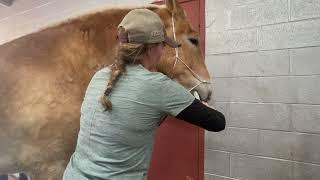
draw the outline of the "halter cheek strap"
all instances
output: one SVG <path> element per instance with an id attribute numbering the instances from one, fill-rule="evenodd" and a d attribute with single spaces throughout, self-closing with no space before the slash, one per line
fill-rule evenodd
<path id="1" fill-rule="evenodd" d="M 209 81 L 202 80 L 202 78 L 189 67 L 179 56 L 179 52 L 178 48 L 175 48 L 175 63 L 174 61 L 173 67 L 171 72 L 172 76 L 174 72 L 174 69 L 178 61 L 180 61 L 184 65 L 199 82 L 199 83 L 194 86 L 190 89 L 188 90 L 190 91 L 194 90 L 197 87 L 202 84 L 211 84 L 211 82 Z M 175 26 L 174 15 L 173 13 L 171 19 L 172 21 L 172 25 L 173 37 L 176 42 L 176 33 Z"/>

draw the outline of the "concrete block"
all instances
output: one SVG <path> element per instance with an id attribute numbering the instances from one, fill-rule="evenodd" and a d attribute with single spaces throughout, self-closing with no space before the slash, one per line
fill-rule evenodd
<path id="1" fill-rule="evenodd" d="M 313 19 L 315 20 L 310 20 L 280 24 L 265 26 L 261 27 L 259 34 L 259 49 L 264 50 L 291 48 L 311 46 L 316 46 L 320 45 L 320 19 Z"/>
<path id="2" fill-rule="evenodd" d="M 247 29 L 243 30 L 227 31 L 217 32 L 213 32 L 207 31 L 206 36 L 206 54 L 208 55 L 212 54 L 231 53 L 237 52 L 256 51 L 257 49 L 257 29 Z"/>
<path id="3" fill-rule="evenodd" d="M 225 176 L 229 176 L 230 168 L 230 163 L 229 165 L 230 159 L 230 153 L 225 152 L 217 151 L 206 149 L 205 154 L 205 172 L 207 173 L 220 175 Z"/>
<path id="4" fill-rule="evenodd" d="M 320 178 L 320 166 L 318 165 L 310 164 L 295 162 L 294 165 L 293 174 L 294 172 L 294 180 L 319 180 Z"/>
<path id="5" fill-rule="evenodd" d="M 50 2 L 51 0 L 24 0 L 22 1 L 14 1 L 14 2 L 10 7 L 6 7 L 0 6 L 0 21 L 4 18 L 13 16 L 17 14 L 27 12 L 25 11 L 30 11 L 30 10 L 38 7 Z"/>
<path id="6" fill-rule="evenodd" d="M 7 29 L 5 28 L 0 28 L 0 45 L 5 43 L 6 42 L 7 42 L 9 37 L 8 36 L 9 33 Z M 0 27 L 4 27 L 1 25 L 1 21 L 0 23 Z"/>
<path id="7" fill-rule="evenodd" d="M 230 103 L 230 126 L 235 127 L 255 128 L 260 129 L 283 130 L 287 130 L 287 131 L 291 129 L 290 114 L 290 110 L 288 105 L 284 104 L 274 104 L 240 103 Z"/>
<path id="8" fill-rule="evenodd" d="M 316 104 L 320 104 L 320 76 L 312 76 L 302 77 L 299 76 L 295 77 L 258 77 L 225 78 L 214 78 L 215 90 L 213 96 L 214 101 L 241 102 L 253 102 L 276 103 L 297 103 Z"/>
<path id="9" fill-rule="evenodd" d="M 296 102 L 300 103 L 311 104 L 320 104 L 320 90 L 319 92 L 320 86 L 320 76 L 316 75 L 318 76 L 295 77 L 290 78 L 291 83 L 290 81 L 291 86 L 295 88 L 296 89 L 292 89 L 290 93 L 292 92 L 294 95 L 296 99 Z"/>
<path id="10" fill-rule="evenodd" d="M 231 154 L 230 166 L 231 168 L 231 177 L 235 178 L 253 180 L 292 180 L 292 163 L 289 161 L 285 161 L 276 159 L 266 158 L 236 154 Z"/>
<path id="11" fill-rule="evenodd" d="M 290 50 L 290 60 L 292 69 L 290 74 L 295 75 L 307 75 L 320 74 L 320 63 L 319 59 L 320 55 L 320 47 L 312 47 L 308 48 L 294 49 Z"/>
<path id="12" fill-rule="evenodd" d="M 242 153 L 253 154 L 257 153 L 258 143 L 258 130 L 249 129 L 235 128 L 226 128 L 226 130 L 217 133 L 213 132 L 206 132 L 205 140 L 206 148 L 214 150 L 222 150 L 226 151 Z"/>
<path id="13" fill-rule="evenodd" d="M 15 13 L 10 13 L 10 9 L 8 7 L 2 6 L 0 4 L 0 22 L 5 19 L 6 19 L 10 16 L 14 14 Z"/>
<path id="14" fill-rule="evenodd" d="M 282 24 L 279 24 L 267 26 L 264 26 L 259 29 L 258 38 L 259 50 L 281 49 L 290 47 L 290 34 L 291 36 L 290 29 L 290 24 L 286 23 Z"/>
<path id="15" fill-rule="evenodd" d="M 209 32 L 221 32 L 226 30 L 229 29 L 229 23 L 228 14 L 230 14 L 229 8 L 226 3 L 226 1 L 216 0 L 211 0 L 206 2 L 206 31 Z"/>
<path id="16" fill-rule="evenodd" d="M 237 29 L 251 27 L 259 26 L 263 25 L 279 23 L 284 22 L 288 22 L 289 18 L 288 7 L 288 1 L 286 0 L 278 0 L 276 1 L 265 1 L 258 3 L 251 4 L 247 5 L 239 6 L 232 8 L 231 7 L 230 20 L 230 29 Z"/>
<path id="17" fill-rule="evenodd" d="M 309 163 L 320 164 L 320 143 L 319 138 L 320 140 L 320 135 L 290 132 L 273 131 L 261 130 L 259 138 L 259 144 L 258 155 L 271 157 L 305 162 Z"/>
<path id="18" fill-rule="evenodd" d="M 320 105 L 291 105 L 291 111 L 292 123 L 294 130 L 300 132 L 315 133 L 319 133 L 320 135 Z"/>
<path id="19" fill-rule="evenodd" d="M 209 103 L 213 108 L 221 112 L 225 116 L 226 122 L 226 126 L 229 126 L 230 124 L 231 119 L 230 116 L 230 103 L 225 103 L 213 102 L 212 99 Z"/>
<path id="20" fill-rule="evenodd" d="M 67 0 L 65 1 L 55 1 L 49 2 L 39 7 L 33 9 L 29 11 L 22 14 L 17 15 L 10 18 L 10 20 L 6 26 L 9 27 L 16 27 L 17 25 L 28 24 L 38 19 L 40 19 L 57 14 L 67 10 L 68 9 L 72 8 L 73 5 L 75 5 L 73 0 Z"/>
<path id="21" fill-rule="evenodd" d="M 310 134 L 303 134 L 297 133 L 296 136 L 296 140 L 294 144 L 293 156 L 294 160 L 299 161 L 317 164 L 320 165 L 320 135 Z"/>
<path id="22" fill-rule="evenodd" d="M 225 176 L 221 176 L 212 174 L 209 174 L 205 173 L 204 179 L 207 180 L 238 180 L 238 179 L 226 177 Z"/>
<path id="23" fill-rule="evenodd" d="M 210 55 L 206 56 L 206 63 L 210 74 L 214 77 L 228 77 L 251 76 L 267 76 L 284 75 L 288 75 L 290 66 L 289 61 L 289 54 L 287 50 L 281 50 L 279 51 L 256 52 L 240 53 L 231 54 L 215 55 Z"/>
<path id="24" fill-rule="evenodd" d="M 266 1 L 264 0 L 226 0 L 226 1 L 229 7 L 230 6 L 241 6 L 245 5 L 254 4 L 264 3 Z"/>
<path id="25" fill-rule="evenodd" d="M 0 44 L 11 40 L 29 33 L 34 32 L 47 26 L 67 19 L 71 17 L 77 16 L 93 9 L 101 9 L 101 7 L 110 7 L 128 4 L 132 4 L 133 1 L 119 1 L 111 0 L 107 3 L 100 1 L 90 1 L 80 0 L 75 3 L 71 0 L 59 1 L 51 1 L 47 0 L 43 1 L 33 1 L 27 0 L 28 3 L 22 2 L 18 2 L 14 3 L 10 9 L 17 6 L 17 10 L 12 10 L 13 12 L 18 10 L 18 12 L 4 20 L 0 20 L 0 26 L 4 28 L 7 33 L 0 32 L 0 37 L 5 36 L 5 38 L 1 38 Z M 149 0 L 135 0 L 136 2 L 135 6 L 142 4 L 146 4 L 152 2 Z M 23 9 L 24 5 L 26 9 L 25 11 L 19 12 L 18 9 Z M 0 15 L 2 13 L 0 8 Z"/>
<path id="26" fill-rule="evenodd" d="M 261 130 L 259 136 L 259 147 L 257 155 L 266 156 L 276 158 L 291 160 L 293 160 L 294 152 L 294 143 L 296 143 L 296 134 L 294 133 L 283 132 L 277 131 Z"/>
<path id="27" fill-rule="evenodd" d="M 291 20 L 298 20 L 310 18 L 315 18 L 320 17 L 320 0 L 290 0 L 291 4 L 290 3 L 291 9 Z"/>
<path id="28" fill-rule="evenodd" d="M 292 95 L 289 93 L 292 88 L 288 82 L 288 78 L 279 78 L 267 77 L 263 78 L 249 77 L 239 78 L 215 78 L 214 82 L 215 86 L 215 93 L 213 94 L 213 98 L 215 101 L 240 102 L 286 102 L 291 101 Z"/>
<path id="29" fill-rule="evenodd" d="M 312 20 L 297 22 L 292 23 L 291 26 L 290 46 L 290 48 L 299 47 L 312 46 L 316 46 L 320 45 L 320 19 L 315 19 L 317 20 Z"/>

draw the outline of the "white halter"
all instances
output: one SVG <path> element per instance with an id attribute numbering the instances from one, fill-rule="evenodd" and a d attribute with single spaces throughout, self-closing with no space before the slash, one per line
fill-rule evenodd
<path id="1" fill-rule="evenodd" d="M 171 73 L 173 74 L 175 66 L 176 66 L 178 60 L 184 64 L 191 73 L 199 82 L 199 83 L 195 85 L 195 86 L 188 90 L 191 91 L 193 90 L 200 85 L 205 83 L 206 84 L 211 84 L 211 82 L 209 81 L 202 80 L 200 76 L 191 69 L 180 57 L 179 59 L 179 53 L 178 48 L 179 47 L 175 48 L 175 60 Z M 176 33 L 175 28 L 174 15 L 172 12 L 172 28 L 174 40 L 176 41 Z"/>

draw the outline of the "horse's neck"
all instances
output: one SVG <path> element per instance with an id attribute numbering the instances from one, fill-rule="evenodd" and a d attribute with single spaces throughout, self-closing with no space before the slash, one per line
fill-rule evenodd
<path id="1" fill-rule="evenodd" d="M 64 23 L 60 25 L 52 28 L 64 28 L 69 29 L 70 27 L 70 32 L 65 34 L 67 41 L 64 41 L 63 49 L 60 50 L 66 54 L 71 46 L 71 55 L 74 55 L 75 58 L 72 57 L 68 59 L 77 71 L 77 76 L 80 78 L 84 85 L 86 85 L 93 73 L 102 67 L 109 65 L 113 63 L 115 59 L 116 51 L 118 42 L 117 37 L 117 27 L 123 18 L 131 9 L 127 8 L 128 9 L 110 9 L 79 17 Z M 150 6 L 151 9 L 155 9 L 157 6 Z"/>
<path id="2" fill-rule="evenodd" d="M 107 66 L 113 63 L 115 59 L 117 42 L 117 26 L 121 20 L 124 16 L 130 9 L 111 9 L 102 12 L 84 16 L 82 17 L 76 18 L 68 22 L 62 24 L 53 28 L 60 28 L 71 29 L 70 32 L 65 35 L 67 40 L 65 41 L 63 46 L 64 48 L 60 49 L 62 55 L 66 55 L 71 54 L 67 59 L 76 71 L 75 70 L 76 74 L 83 84 L 86 85 L 89 80 L 94 73 L 95 72 L 105 66 Z"/>

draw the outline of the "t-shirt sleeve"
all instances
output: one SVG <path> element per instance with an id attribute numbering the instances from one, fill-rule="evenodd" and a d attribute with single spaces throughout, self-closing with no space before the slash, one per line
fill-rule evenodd
<path id="1" fill-rule="evenodd" d="M 159 89 L 159 93 L 161 103 L 161 107 L 160 107 L 163 112 L 172 116 L 176 116 L 193 102 L 195 98 L 187 89 L 178 83 L 168 78 L 162 78 L 164 79 L 160 82 Z"/>

